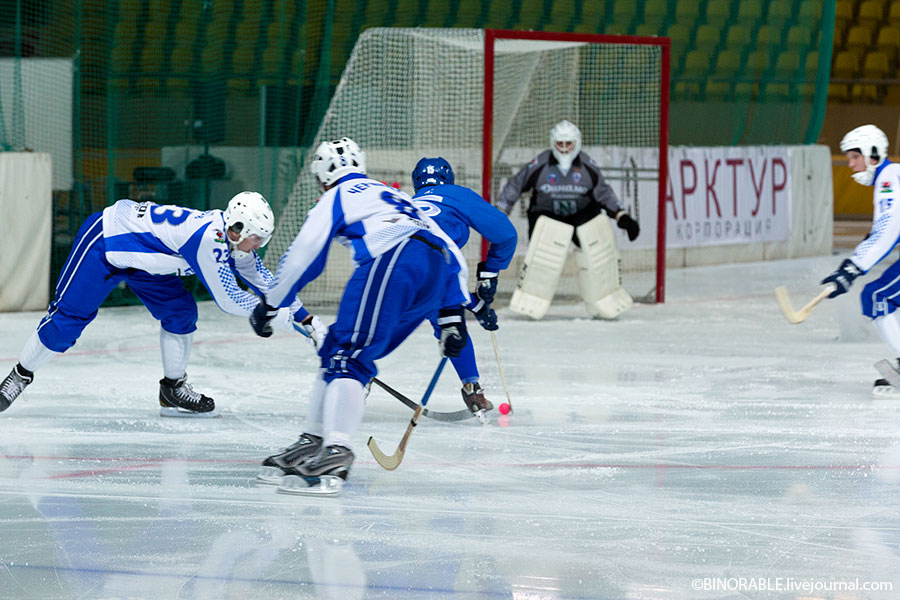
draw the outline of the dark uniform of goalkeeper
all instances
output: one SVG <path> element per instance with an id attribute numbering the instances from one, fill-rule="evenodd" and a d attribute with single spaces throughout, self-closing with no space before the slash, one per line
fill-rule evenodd
<path id="1" fill-rule="evenodd" d="M 510 307 L 514 311 L 540 320 L 548 310 L 567 256 L 569 239 L 575 243 L 575 253 L 579 268 L 579 287 L 589 313 L 596 318 L 615 318 L 631 306 L 632 300 L 619 284 L 618 263 L 615 242 L 608 219 L 602 215 L 604 211 L 634 241 L 641 231 L 638 223 L 624 210 L 612 189 L 605 181 L 597 163 L 581 150 L 581 132 L 574 124 L 564 119 L 551 130 L 551 149 L 541 153 L 509 180 L 500 193 L 497 206 L 508 214 L 523 193 L 531 191 L 531 200 L 527 212 L 530 243 L 528 251 Z"/>

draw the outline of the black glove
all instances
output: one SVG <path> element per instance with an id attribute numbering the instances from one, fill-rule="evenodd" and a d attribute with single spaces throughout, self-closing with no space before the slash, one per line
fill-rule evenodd
<path id="1" fill-rule="evenodd" d="M 478 281 L 477 296 L 487 304 L 491 304 L 493 302 L 497 288 L 498 276 L 497 272 L 488 271 L 485 267 L 485 262 L 480 262 L 477 267 L 476 274 Z"/>
<path id="2" fill-rule="evenodd" d="M 640 227 L 637 221 L 635 221 L 627 212 L 622 212 L 617 219 L 617 226 L 626 231 L 630 242 L 633 241 L 639 236 L 640 231 Z"/>
<path id="3" fill-rule="evenodd" d="M 852 284 L 853 280 L 863 273 L 850 259 L 845 259 L 841 264 L 837 270 L 822 280 L 821 284 L 826 284 L 830 283 L 834 284 L 835 290 L 827 297 L 834 298 L 848 291 Z"/>
<path id="4" fill-rule="evenodd" d="M 266 338 L 270 337 L 273 333 L 271 322 L 278 313 L 278 309 L 269 306 L 263 299 L 254 309 L 250 317 L 250 322 L 251 326 L 258 336 Z"/>
<path id="5" fill-rule="evenodd" d="M 495 331 L 499 329 L 496 312 L 492 309 L 488 303 L 481 301 L 472 311 L 474 316 L 480 325 L 487 331 Z"/>
<path id="6" fill-rule="evenodd" d="M 468 339 L 462 307 L 450 309 L 442 309 L 439 311 L 438 324 L 441 329 L 440 345 L 441 355 L 449 357 L 458 357 L 467 343 Z"/>

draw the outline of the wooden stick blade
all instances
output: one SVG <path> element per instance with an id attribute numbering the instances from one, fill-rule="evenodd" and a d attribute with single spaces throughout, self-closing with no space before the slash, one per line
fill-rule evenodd
<path id="1" fill-rule="evenodd" d="M 788 321 L 794 324 L 800 323 L 803 319 L 801 319 L 796 311 L 792 307 L 786 286 L 780 286 L 774 289 L 774 293 L 775 297 L 781 311 Z"/>
<path id="2" fill-rule="evenodd" d="M 397 450 L 393 455 L 389 456 L 382 452 L 372 436 L 368 441 L 367 446 L 376 462 L 383 468 L 390 471 L 395 470 L 400 464 L 403 457 L 404 451 Z"/>
<path id="3" fill-rule="evenodd" d="M 404 456 L 407 443 L 412 432 L 416 426 L 419 417 L 423 411 L 423 407 L 419 404 L 410 422 L 394 453 L 390 456 L 385 454 L 378 446 L 373 437 L 368 438 L 367 446 L 376 462 L 385 469 L 391 471 L 396 469 L 402 461 Z"/>

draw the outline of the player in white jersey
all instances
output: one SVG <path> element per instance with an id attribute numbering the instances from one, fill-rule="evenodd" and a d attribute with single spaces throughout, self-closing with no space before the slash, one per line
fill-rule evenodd
<path id="1" fill-rule="evenodd" d="M 847 157 L 855 182 L 873 187 L 873 224 L 870 233 L 855 249 L 851 257 L 843 261 L 837 270 L 823 280 L 822 284 L 833 284 L 835 289 L 828 297 L 832 298 L 847 292 L 855 278 L 867 272 L 891 253 L 900 240 L 900 164 L 893 163 L 887 158 L 888 140 L 883 131 L 873 125 L 863 125 L 848 132 L 841 141 L 841 150 Z M 900 357 L 900 314 L 896 311 L 900 303 L 900 260 L 889 267 L 881 276 L 864 286 L 861 296 L 862 313 L 871 319 L 880 336 L 892 349 L 896 357 Z M 872 392 L 877 396 L 890 394 L 895 391 L 885 379 L 877 379 Z"/>
<path id="2" fill-rule="evenodd" d="M 0 385 L 0 411 L 4 411 L 33 380 L 35 371 L 56 355 L 72 347 L 85 327 L 95 318 L 102 302 L 119 283 L 124 281 L 160 323 L 160 342 L 164 376 L 160 383 L 159 399 L 162 416 L 216 416 L 214 399 L 194 391 L 187 381 L 186 371 L 198 314 L 196 302 L 179 277 L 196 274 L 223 312 L 239 316 L 249 316 L 274 279 L 255 251 L 267 243 L 274 228 L 274 216 L 268 202 L 256 192 L 243 192 L 230 199 L 226 210 L 198 211 L 186 208 L 124 199 L 91 216 L 82 224 L 57 282 L 55 296 L 46 315 L 23 348 L 18 363 Z M 320 321 L 304 310 L 298 299 L 291 308 L 282 310 L 281 326 L 294 327 L 306 335 L 318 328 L 318 336 L 325 331 Z M 236 273 L 257 295 L 239 288 Z"/>
<path id="3" fill-rule="evenodd" d="M 311 167 L 324 192 L 280 262 L 274 283 L 261 304 L 250 318 L 254 330 L 264 338 L 271 334 L 270 321 L 278 307 L 284 305 L 323 271 L 332 238 L 351 250 L 356 267 L 344 291 L 336 319 L 319 351 L 321 368 L 314 386 L 304 430 L 297 443 L 266 459 L 258 477 L 262 482 L 280 484 L 294 493 L 325 494 L 339 488 L 354 459 L 352 438 L 363 418 L 366 386 L 377 373 L 374 361 L 390 353 L 424 321 L 440 310 L 441 350 L 445 356 L 457 356 L 468 341 L 462 307 L 469 302 L 466 263 L 457 246 L 431 219 L 420 212 L 405 193 L 365 176 L 365 155 L 354 141 L 344 138 L 319 145 Z"/>

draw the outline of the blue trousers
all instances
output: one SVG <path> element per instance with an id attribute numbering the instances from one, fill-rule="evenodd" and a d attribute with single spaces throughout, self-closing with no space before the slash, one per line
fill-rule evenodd
<path id="1" fill-rule="evenodd" d="M 326 382 L 341 378 L 352 378 L 366 384 L 378 374 L 374 361 L 390 353 L 412 333 L 420 324 L 446 306 L 449 298 L 455 298 L 453 287 L 458 287 L 457 276 L 442 253 L 418 239 L 407 239 L 383 254 L 357 267 L 347 284 L 339 306 L 336 322 L 330 327 L 325 343 L 319 351 Z M 456 306 L 462 303 L 460 292 L 459 296 Z"/>
<path id="2" fill-rule="evenodd" d="M 161 324 L 163 329 L 174 334 L 186 334 L 196 330 L 197 312 L 196 302 L 176 275 L 153 275 L 140 270 L 115 268 L 106 260 L 101 213 L 94 213 L 83 223 L 77 234 L 56 286 L 54 299 L 49 306 L 48 313 L 38 325 L 38 334 L 44 346 L 56 352 L 64 352 L 74 344 L 86 326 L 96 317 L 99 307 L 112 290 L 123 280 Z"/>
<path id="3" fill-rule="evenodd" d="M 873 319 L 893 313 L 898 307 L 900 300 L 900 260 L 886 270 L 880 277 L 865 285 L 861 294 L 861 305 L 863 314 Z"/>

